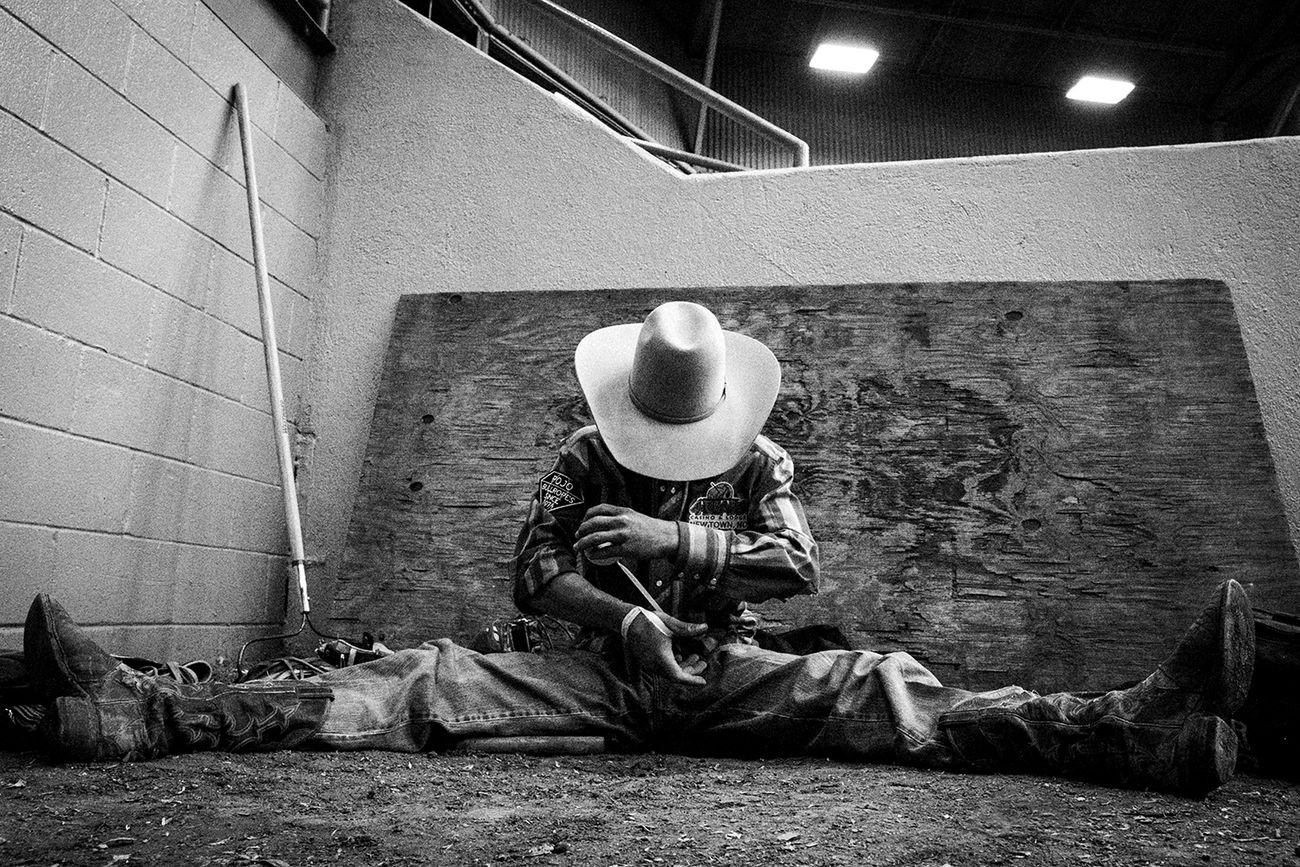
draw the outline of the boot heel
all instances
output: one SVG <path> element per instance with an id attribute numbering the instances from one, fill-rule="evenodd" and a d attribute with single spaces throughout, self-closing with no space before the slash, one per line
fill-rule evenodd
<path id="1" fill-rule="evenodd" d="M 96 761 L 99 753 L 98 745 L 102 742 L 101 718 L 95 702 L 85 698 L 65 696 L 55 700 L 42 726 L 42 733 L 58 757 L 74 761 Z"/>
<path id="2" fill-rule="evenodd" d="M 138 697 L 113 700 L 64 696 L 56 699 L 47 718 L 47 743 L 60 759 L 80 761 L 142 761 L 166 754 L 165 741 L 160 730 L 151 734 L 143 700 Z"/>
<path id="3" fill-rule="evenodd" d="M 1190 718 L 1178 735 L 1174 768 L 1181 771 L 1182 779 L 1177 782 L 1184 793 L 1197 797 L 1202 797 L 1227 782 L 1235 772 L 1239 742 L 1234 726 L 1221 718 L 1210 715 Z"/>

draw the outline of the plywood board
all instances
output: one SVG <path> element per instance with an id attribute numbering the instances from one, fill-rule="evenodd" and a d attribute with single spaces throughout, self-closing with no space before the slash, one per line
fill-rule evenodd
<path id="1" fill-rule="evenodd" d="M 1142 674 L 1160 659 L 1218 581 L 1235 576 L 1268 608 L 1300 610 L 1300 582 L 1229 291 L 1218 281 L 1148 283 L 899 284 L 814 287 L 409 295 L 400 300 L 373 421 L 363 476 L 334 597 L 332 627 L 345 632 L 382 631 L 399 647 L 442 635 L 467 639 L 487 620 L 511 614 L 509 587 L 512 547 L 531 492 L 566 435 L 589 420 L 572 369 L 572 350 L 583 335 L 603 325 L 638 321 L 665 299 L 694 299 L 716 311 L 725 326 L 767 342 L 782 362 L 784 381 L 765 431 L 795 457 L 798 489 L 822 548 L 822 593 L 760 609 L 776 627 L 820 621 L 839 625 L 858 646 L 908 650 L 947 682 L 979 688 L 1014 682 L 1037 689 L 1102 688 Z"/>

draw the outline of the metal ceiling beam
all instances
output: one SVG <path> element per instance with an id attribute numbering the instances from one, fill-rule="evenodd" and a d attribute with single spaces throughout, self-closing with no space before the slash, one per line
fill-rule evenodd
<path id="1" fill-rule="evenodd" d="M 1221 119 L 1236 111 L 1277 85 L 1280 80 L 1294 72 L 1300 63 L 1300 43 L 1269 52 L 1266 56 L 1254 56 L 1235 71 L 1208 106 L 1207 115 L 1212 120 Z"/>
<path id="2" fill-rule="evenodd" d="M 871 3 L 854 2 L 850 0 L 795 0 L 803 4 L 950 24 L 967 27 L 1060 38 L 1094 43 L 1219 59 L 1230 56 L 1228 51 L 1204 46 L 1173 43 L 1079 31 L 1064 31 L 1047 27 L 1029 25 L 1007 20 L 973 18 L 939 13 L 930 13 Z"/>
<path id="3" fill-rule="evenodd" d="M 686 43 L 687 55 L 691 57 L 699 57 L 705 54 L 708 46 L 713 28 L 712 22 L 715 16 L 715 7 L 720 4 L 722 0 L 702 0 L 699 4 L 691 31 Z"/>
<path id="4" fill-rule="evenodd" d="M 1072 0 L 1063 15 L 1059 16 L 1053 29 L 1056 34 L 1052 39 L 1050 48 L 1040 51 L 1032 66 L 1029 80 L 1039 80 L 1039 72 L 1043 66 L 1044 62 L 1055 47 L 1057 42 L 1077 10 L 1081 0 Z"/>
<path id="5" fill-rule="evenodd" d="M 723 0 L 712 0 L 711 18 L 704 66 L 701 82 L 706 88 L 713 88 L 714 69 L 723 13 Z M 693 151 L 697 154 L 703 154 L 706 125 L 709 110 L 707 104 L 701 103 L 698 112 Z"/>
<path id="6" fill-rule="evenodd" d="M 946 33 L 948 26 L 948 22 L 941 22 L 934 28 L 926 48 L 921 54 L 913 69 L 914 74 L 922 74 L 929 59 L 940 40 Z M 950 0 L 947 14 L 952 15 L 956 8 L 959 0 Z"/>
<path id="7" fill-rule="evenodd" d="M 1298 99 L 1300 99 L 1300 79 L 1297 79 L 1283 97 L 1276 108 L 1267 130 L 1266 135 L 1270 137 L 1281 135 L 1287 121 L 1293 112 Z"/>
<path id="8" fill-rule="evenodd" d="M 1168 13 L 1160 29 L 1161 41 L 1167 44 L 1172 44 L 1183 23 L 1188 17 L 1187 10 L 1194 0 L 1181 0 Z"/>
<path id="9" fill-rule="evenodd" d="M 1300 57 L 1300 42 L 1294 41 L 1298 22 L 1291 21 L 1296 15 L 1296 3 L 1289 2 L 1274 3 L 1266 26 L 1261 27 L 1251 45 L 1237 56 L 1237 63 L 1206 108 L 1207 117 L 1212 122 L 1222 121 L 1273 86 L 1280 92 L 1286 88 L 1278 83 L 1284 75 L 1293 74 Z"/>

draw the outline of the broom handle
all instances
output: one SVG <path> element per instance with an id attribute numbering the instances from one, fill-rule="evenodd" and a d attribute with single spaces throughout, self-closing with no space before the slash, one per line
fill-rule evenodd
<path id="1" fill-rule="evenodd" d="M 254 161 L 252 131 L 245 88 L 241 82 L 235 85 L 235 97 L 246 184 L 254 263 L 271 413 L 274 428 L 285 514 L 291 550 L 291 564 L 296 574 L 302 612 L 305 616 L 310 610 L 305 570 L 305 559 L 301 525 L 288 431 L 283 409 L 283 394 L 263 235 L 263 229 Z"/>

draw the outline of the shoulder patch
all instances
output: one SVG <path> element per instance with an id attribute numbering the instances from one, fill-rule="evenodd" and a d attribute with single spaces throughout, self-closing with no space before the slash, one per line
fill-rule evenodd
<path id="1" fill-rule="evenodd" d="M 576 484 L 564 473 L 557 471 L 551 471 L 539 479 L 539 499 L 543 508 L 548 511 L 555 511 L 563 508 L 582 504 L 582 498 L 577 492 Z"/>

